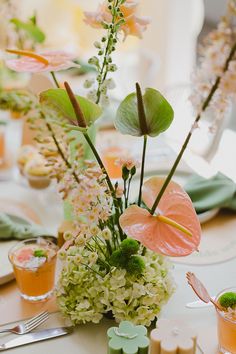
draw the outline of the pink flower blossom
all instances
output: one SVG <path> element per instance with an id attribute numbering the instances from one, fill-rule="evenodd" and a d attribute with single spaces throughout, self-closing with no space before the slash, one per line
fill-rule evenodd
<path id="1" fill-rule="evenodd" d="M 151 215 L 149 211 L 135 205 L 130 206 L 123 214 L 120 218 L 120 226 L 127 235 L 141 242 L 144 246 L 157 253 L 176 257 L 189 255 L 197 248 L 200 242 L 201 230 L 199 221 L 190 199 L 186 192 L 180 186 L 174 182 L 170 182 L 160 201 L 155 215 Z M 143 194 L 143 200 L 147 207 L 151 208 L 165 180 L 156 176 L 144 183 Z"/>
<path id="2" fill-rule="evenodd" d="M 64 52 L 60 51 L 56 51 L 41 53 L 30 52 L 21 50 L 6 50 L 10 53 L 15 54 L 22 56 L 19 58 L 6 60 L 6 65 L 12 70 L 19 72 L 34 72 L 32 73 L 43 72 L 58 71 L 67 69 L 71 67 L 76 67 L 80 66 L 72 61 L 76 58 L 74 55 Z"/>
<path id="3" fill-rule="evenodd" d="M 129 170 L 130 170 L 134 167 L 138 168 L 140 165 L 139 161 L 138 161 L 133 158 L 130 157 L 126 158 L 122 157 L 118 159 L 115 162 L 116 165 L 122 167 L 122 168 L 125 167 Z"/>
<path id="4" fill-rule="evenodd" d="M 120 6 L 120 9 L 123 14 L 123 19 L 124 17 L 125 23 L 121 27 L 121 32 L 122 30 L 125 36 L 130 35 L 136 36 L 142 39 L 142 33 L 146 30 L 147 26 L 150 22 L 148 18 L 144 17 L 138 17 L 136 14 L 138 5 L 138 1 L 130 0 L 126 0 L 125 3 Z M 111 22 L 112 16 L 107 7 L 107 1 L 98 6 L 97 11 L 93 12 L 85 12 L 85 22 L 91 26 L 95 28 L 102 28 L 102 24 L 105 22 Z"/>
<path id="5" fill-rule="evenodd" d="M 123 197 L 124 189 L 122 186 L 118 186 L 116 189 L 116 197 L 118 198 L 122 198 Z"/>

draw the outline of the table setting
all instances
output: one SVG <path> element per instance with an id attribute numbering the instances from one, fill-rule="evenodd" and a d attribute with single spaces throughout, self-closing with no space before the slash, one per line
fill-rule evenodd
<path id="1" fill-rule="evenodd" d="M 176 139 L 170 139 L 167 132 L 175 119 L 175 104 L 171 104 L 159 88 L 144 87 L 138 74 L 132 92 L 121 98 L 122 88 L 116 98 L 111 93 L 116 86 L 114 73 L 119 72 L 115 52 L 119 53 L 121 43 L 134 37 L 140 42 L 151 26 L 152 20 L 144 16 L 138 0 L 105 0 L 91 11 L 83 11 L 84 23 L 95 31 L 98 37 L 92 46 L 92 56 L 85 60 L 78 53 L 61 48 L 51 49 L 37 13 L 26 19 L 18 18 L 14 0 L 5 3 L 1 11 L 4 41 L 0 38 L 0 149 L 0 351 L 11 353 L 63 353 L 132 354 L 236 354 L 236 236 L 236 170 L 227 160 L 235 146 L 235 131 L 222 129 L 224 120 L 229 117 L 235 96 L 236 32 L 235 28 L 236 0 L 228 0 L 226 13 L 217 26 L 206 37 L 199 62 L 192 79 L 190 102 L 194 113 Z M 211 149 L 211 159 L 203 155 L 190 144 L 196 133 L 200 146 L 206 136 L 206 127 L 215 150 Z M 218 129 L 217 142 L 212 137 Z"/>

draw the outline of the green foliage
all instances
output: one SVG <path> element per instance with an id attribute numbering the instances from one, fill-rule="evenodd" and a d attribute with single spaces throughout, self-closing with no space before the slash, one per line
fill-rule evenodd
<path id="1" fill-rule="evenodd" d="M 129 177 L 129 174 L 130 172 L 125 165 L 124 167 L 123 165 L 122 170 L 122 178 L 125 182 Z"/>
<path id="2" fill-rule="evenodd" d="M 124 268 L 126 267 L 127 259 L 125 255 L 126 254 L 123 254 L 121 250 L 115 250 L 112 254 L 110 258 L 110 264 L 113 266 L 120 268 Z"/>
<path id="3" fill-rule="evenodd" d="M 122 251 L 126 256 L 130 256 L 137 253 L 139 249 L 139 244 L 136 240 L 129 238 L 126 239 L 122 241 L 120 246 Z"/>
<path id="4" fill-rule="evenodd" d="M 39 249 L 37 250 L 35 250 L 34 253 L 34 257 L 47 257 L 47 255 L 45 251 L 46 250 Z"/>
<path id="5" fill-rule="evenodd" d="M 136 255 L 139 249 L 139 243 L 135 240 L 127 238 L 128 239 L 123 240 L 120 245 L 120 249 L 113 252 L 110 258 L 110 264 L 118 268 L 122 268 L 126 269 L 127 272 L 134 275 L 140 274 L 144 271 L 145 267 L 145 264 L 141 256 L 137 255 Z"/>
<path id="6" fill-rule="evenodd" d="M 135 255 L 131 257 L 128 262 L 126 268 L 128 272 L 135 275 L 142 274 L 145 268 L 145 263 L 141 256 Z"/>
<path id="7" fill-rule="evenodd" d="M 236 293 L 234 292 L 227 292 L 220 296 L 219 301 L 220 305 L 224 308 L 229 308 L 227 307 L 234 308 L 236 307 Z"/>
<path id="8" fill-rule="evenodd" d="M 56 118 L 58 114 L 67 120 L 70 126 L 73 131 L 73 125 L 75 126 L 74 130 L 79 130 L 84 131 L 84 128 L 80 128 L 76 125 L 77 119 L 76 121 L 76 116 L 72 105 L 67 93 L 64 89 L 51 89 L 44 91 L 40 94 L 40 101 L 43 108 L 50 109 L 51 112 Z M 77 95 L 75 96 L 79 104 L 85 119 L 88 127 L 94 123 L 97 118 L 101 115 L 102 111 L 100 107 L 96 104 L 83 97 Z"/>
<path id="9" fill-rule="evenodd" d="M 17 18 L 13 18 L 9 21 L 14 24 L 18 30 L 22 30 L 36 43 L 43 43 L 45 40 L 45 35 L 42 31 L 36 24 L 36 19 L 34 15 L 33 17 L 28 20 L 30 21 L 24 22 L 22 21 Z"/>
<path id="10" fill-rule="evenodd" d="M 147 130 L 144 134 L 140 121 L 139 109 L 138 104 L 137 97 L 136 93 L 132 93 L 126 97 L 119 107 L 117 113 L 115 123 L 117 130 L 124 134 L 128 134 L 134 136 L 138 136 L 148 135 L 154 137 L 167 130 L 172 122 L 174 114 L 172 107 L 159 91 L 151 88 L 147 88 L 144 95 L 142 97 L 143 105 L 146 121 L 145 123 Z"/>

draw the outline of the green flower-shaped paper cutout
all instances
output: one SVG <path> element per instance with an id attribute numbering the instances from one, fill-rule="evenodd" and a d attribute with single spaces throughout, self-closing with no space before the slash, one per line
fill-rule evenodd
<path id="1" fill-rule="evenodd" d="M 147 328 L 141 325 L 134 326 L 131 322 L 127 321 L 122 321 L 118 327 L 111 327 L 107 332 L 109 340 L 109 347 L 108 354 L 148 354 L 149 340 L 147 337 Z"/>

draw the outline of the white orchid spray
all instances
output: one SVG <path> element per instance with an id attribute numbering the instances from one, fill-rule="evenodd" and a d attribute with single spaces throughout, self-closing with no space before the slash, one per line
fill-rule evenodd
<path id="1" fill-rule="evenodd" d="M 226 14 L 219 23 L 216 29 L 209 33 L 206 37 L 200 51 L 200 64 L 193 76 L 193 91 L 190 99 L 199 117 L 204 112 L 213 111 L 214 120 L 211 124 L 210 131 L 214 132 L 218 125 L 224 117 L 229 107 L 231 100 L 235 98 L 236 86 L 236 29 L 234 24 L 236 12 L 236 4 L 235 0 L 230 0 L 228 3 L 228 9 Z"/>

